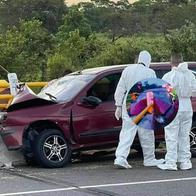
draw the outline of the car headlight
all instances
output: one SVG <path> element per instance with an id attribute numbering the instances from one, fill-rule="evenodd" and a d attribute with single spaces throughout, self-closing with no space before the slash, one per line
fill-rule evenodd
<path id="1" fill-rule="evenodd" d="M 0 122 L 6 119 L 7 115 L 7 112 L 0 112 Z"/>

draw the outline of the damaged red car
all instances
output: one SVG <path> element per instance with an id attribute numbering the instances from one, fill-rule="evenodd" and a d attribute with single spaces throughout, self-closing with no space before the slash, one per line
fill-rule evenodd
<path id="1" fill-rule="evenodd" d="M 35 161 L 43 167 L 61 167 L 70 161 L 73 152 L 77 152 L 91 149 L 115 147 L 118 142 L 118 138 L 121 127 L 121 122 L 116 120 L 114 116 L 115 109 L 114 100 L 114 93 L 122 71 L 127 65 L 118 65 L 116 66 L 110 66 L 88 69 L 72 73 L 58 79 L 52 81 L 38 94 L 34 94 L 28 87 L 24 86 L 16 96 L 6 112 L 1 117 L 1 130 L 0 132 L 4 142 L 9 150 L 22 150 L 26 159 L 29 163 Z M 155 70 L 158 77 L 162 77 L 162 75 L 170 70 L 170 63 L 152 63 L 151 67 Z M 196 154 L 196 131 L 195 127 L 196 123 L 195 119 L 196 115 L 194 113 L 193 120 L 193 128 L 190 135 L 192 152 Z M 164 130 L 155 130 L 156 142 L 156 147 L 164 138 Z M 139 142 L 136 138 L 133 148 L 140 150 Z M 189 63 L 189 67 L 193 70 L 196 70 L 196 63 Z M 195 113 L 196 110 L 196 99 L 193 98 L 192 102 Z"/>

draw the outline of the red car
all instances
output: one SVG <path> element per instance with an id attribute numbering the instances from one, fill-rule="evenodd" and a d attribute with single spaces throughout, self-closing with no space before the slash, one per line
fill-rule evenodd
<path id="1" fill-rule="evenodd" d="M 61 167 L 70 161 L 72 152 L 100 148 L 113 147 L 117 145 L 119 133 L 121 126 L 121 122 L 116 120 L 114 116 L 115 108 L 113 96 L 122 71 L 127 65 L 117 65 L 115 66 L 110 66 L 88 69 L 72 73 L 61 78 L 52 81 L 37 95 L 32 92 L 28 87 L 24 86 L 15 98 L 5 114 L 1 116 L 2 121 L 1 126 L 1 134 L 4 142 L 7 146 L 9 150 L 13 150 L 22 149 L 28 162 L 35 161 L 45 167 Z M 152 63 L 151 67 L 155 70 L 158 77 L 162 77 L 164 73 L 168 72 L 171 69 L 169 63 Z M 196 154 L 196 133 L 195 128 L 196 123 L 194 114 L 193 119 L 193 128 L 191 134 L 191 147 L 194 154 Z M 164 140 L 164 130 L 155 130 L 156 140 L 157 147 L 159 142 Z M 191 70 L 196 70 L 196 62 L 188 64 Z M 139 141 L 136 139 L 133 148 L 140 150 Z M 196 99 L 193 99 L 193 106 L 195 112 L 196 110 Z"/>

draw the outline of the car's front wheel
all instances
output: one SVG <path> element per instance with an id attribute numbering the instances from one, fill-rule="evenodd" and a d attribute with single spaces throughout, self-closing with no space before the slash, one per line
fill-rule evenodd
<path id="1" fill-rule="evenodd" d="M 71 150 L 69 142 L 65 139 L 63 135 L 59 130 L 53 129 L 46 129 L 38 135 L 36 137 L 34 141 L 33 149 L 35 157 L 37 161 L 41 166 L 46 167 L 55 168 L 62 167 L 67 163 L 70 161 L 71 154 Z"/>
<path id="2" fill-rule="evenodd" d="M 190 134 L 190 144 L 191 152 L 193 157 L 196 157 L 196 127 L 192 127 Z"/>

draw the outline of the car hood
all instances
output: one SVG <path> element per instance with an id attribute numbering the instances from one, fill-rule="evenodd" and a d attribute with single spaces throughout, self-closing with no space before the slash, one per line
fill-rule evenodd
<path id="1" fill-rule="evenodd" d="M 43 99 L 36 95 L 28 86 L 24 86 L 14 98 L 10 106 L 8 107 L 7 112 L 14 111 L 20 109 L 32 107 L 39 106 L 55 104 L 57 104 L 58 103 L 52 100 L 49 100 Z"/>

